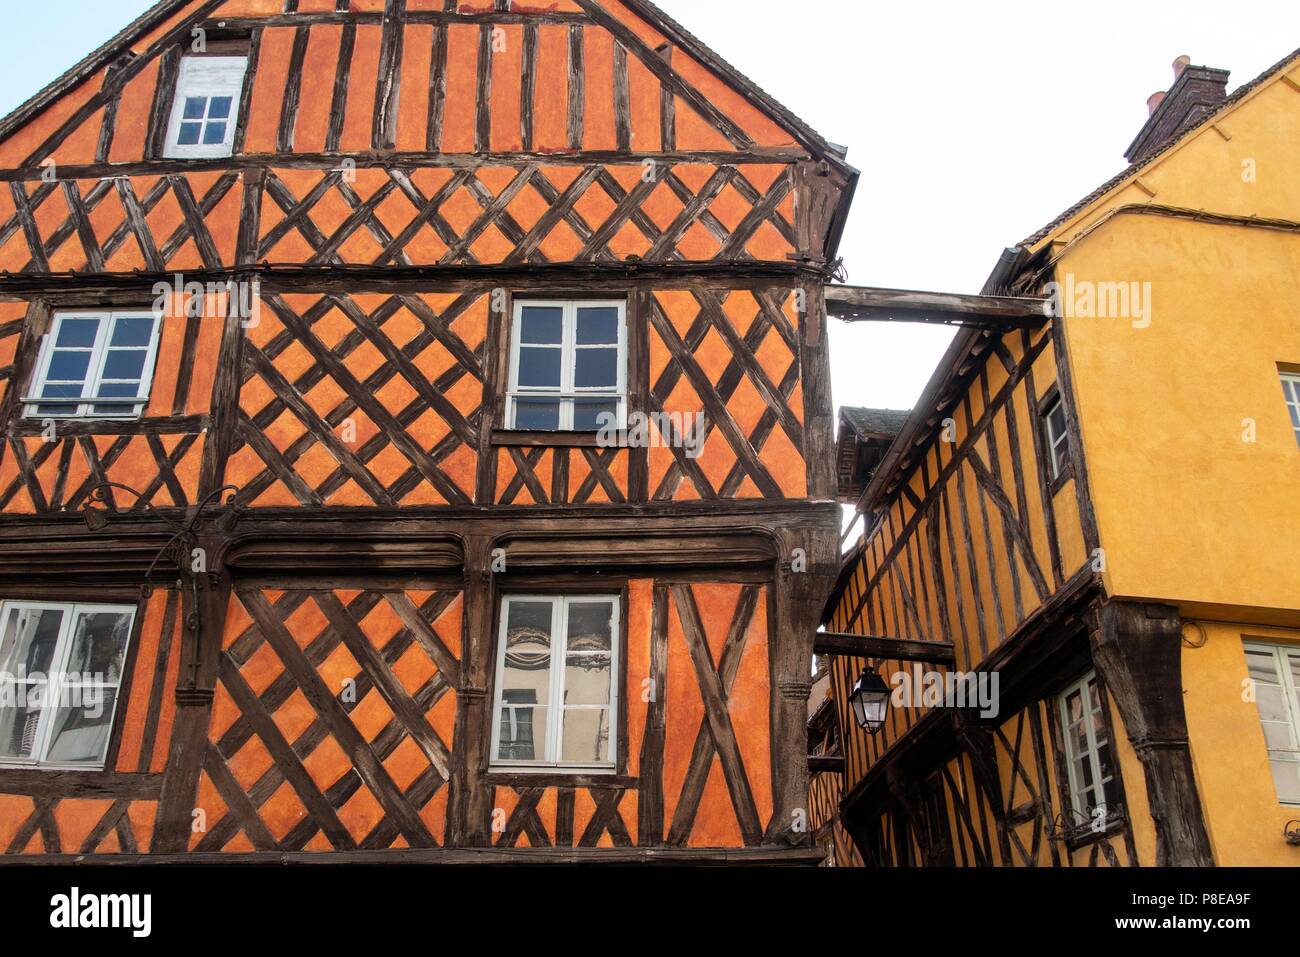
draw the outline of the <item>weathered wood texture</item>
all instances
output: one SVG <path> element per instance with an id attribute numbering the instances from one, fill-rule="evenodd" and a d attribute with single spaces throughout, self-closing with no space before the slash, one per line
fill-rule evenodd
<path id="1" fill-rule="evenodd" d="M 1097 537 L 1090 510 L 1076 486 L 1074 459 L 1080 455 L 1076 432 L 1071 435 L 1070 461 L 1062 482 L 1050 479 L 1040 401 L 1056 387 L 1058 360 L 1049 328 L 988 337 L 984 360 L 970 371 L 971 383 L 951 407 L 934 416 L 938 429 L 899 494 L 884 503 L 875 531 L 860 543 L 851 572 L 828 613 L 828 630 L 930 642 L 953 642 L 956 670 L 970 671 L 989 658 L 1065 585 L 1092 562 Z M 847 785 L 850 789 L 916 720 L 910 709 L 893 709 L 884 731 L 874 738 L 846 728 Z M 863 664 L 850 658 L 835 662 L 835 692 L 845 703 Z"/>
<path id="2" fill-rule="evenodd" d="M 850 816 L 844 825 L 854 833 L 865 866 L 1060 867 L 1137 866 L 1139 862 L 1126 810 L 1119 813 L 1104 831 L 1094 831 L 1070 809 L 1059 720 L 1053 699 L 1040 699 L 990 728 L 973 728 L 959 735 L 956 754 L 932 767 L 898 775 L 897 780 L 910 785 L 895 787 L 889 806 L 872 815 Z M 1108 709 L 1105 723 L 1109 734 L 1117 726 Z M 842 855 L 841 864 L 854 863 Z"/>
<path id="3" fill-rule="evenodd" d="M 116 754 L 130 752 L 135 765 L 73 776 L 0 770 L 9 856 L 81 853 L 271 855 L 536 848 L 638 852 L 779 846 L 806 861 L 807 835 L 792 829 L 809 778 L 802 724 L 812 632 L 832 574 L 835 516 L 825 312 L 820 290 L 844 220 L 853 174 L 826 143 L 642 0 L 273 2 L 262 0 L 171 0 L 139 23 L 142 32 L 89 59 L 0 126 L 0 568 L 7 597 L 130 597 L 181 511 L 231 482 L 239 491 L 201 524 L 207 571 L 180 571 L 183 600 L 166 599 L 170 656 L 143 640 L 132 645 L 162 671 L 134 681 Z M 525 572 L 534 587 L 603 587 L 616 571 L 629 608 L 620 769 L 609 778 L 501 775 L 488 768 L 498 599 Z M 636 412 L 705 417 L 698 457 L 661 433 L 649 448 L 600 448 L 592 439 L 506 433 L 504 403 L 514 296 L 591 296 L 628 300 L 628 407 Z M 147 307 L 175 281 L 258 283 L 251 316 L 204 296 L 196 319 L 170 302 L 147 412 L 139 422 L 54 423 L 24 420 L 19 404 L 55 311 L 88 306 Z M 249 52 L 233 156 L 202 161 L 163 157 L 177 70 L 197 25 L 209 31 L 214 50 Z M 106 479 L 140 489 L 107 497 L 110 529 L 90 534 L 76 513 Z M 487 571 L 496 547 L 511 555 L 503 580 Z M 795 548 L 811 559 L 806 574 L 789 571 Z M 164 561 L 154 584 L 177 581 Z"/>
<path id="4" fill-rule="evenodd" d="M 1182 680 L 1182 623 L 1176 607 L 1128 602 L 1109 602 L 1097 611 L 1091 642 L 1100 673 L 1105 676 L 1123 720 L 1126 733 L 1142 765 L 1150 810 L 1156 832 L 1156 866 L 1206 867 L 1215 863 L 1196 782 L 1188 737 Z"/>
<path id="5" fill-rule="evenodd" d="M 232 600 L 194 806 L 201 814 L 187 841 L 190 851 L 237 853 L 475 846 L 449 832 L 448 781 L 464 769 L 453 734 L 466 711 L 487 709 L 492 694 L 462 696 L 463 593 L 426 587 L 270 588 L 250 582 Z M 632 581 L 628 587 L 627 670 L 622 711 L 624 768 L 616 776 L 561 777 L 490 773 L 480 779 L 486 794 L 483 820 L 461 822 L 461 835 L 482 834 L 491 847 L 642 847 L 723 848 L 761 845 L 772 817 L 774 780 L 769 721 L 769 589 L 757 585 Z M 32 797 L 2 799 L 27 811 L 13 818 L 6 843 L 10 853 L 149 850 L 147 839 L 121 848 L 112 840 L 102 848 L 79 832 L 41 841 L 47 815 L 114 811 L 98 836 L 106 839 L 123 810 L 111 801 L 75 801 L 63 811 L 43 777 Z M 658 805 L 656 827 L 643 830 L 637 812 Z M 124 747 L 118 768 L 134 767 L 138 747 Z M 642 694 L 659 658 L 660 679 L 650 694 Z M 673 720 L 656 729 L 666 707 Z M 14 786 L 0 773 L 0 791 Z M 65 785 L 75 795 L 79 780 Z"/>

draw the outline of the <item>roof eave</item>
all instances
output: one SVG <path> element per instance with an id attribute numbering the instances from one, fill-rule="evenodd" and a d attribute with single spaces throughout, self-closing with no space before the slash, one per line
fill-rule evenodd
<path id="1" fill-rule="evenodd" d="M 32 119 L 55 100 L 73 89 L 111 61 L 137 36 L 149 30 L 187 4 L 191 0 L 161 0 L 147 10 L 109 40 L 13 110 L 0 121 L 0 140 L 5 139 Z"/>

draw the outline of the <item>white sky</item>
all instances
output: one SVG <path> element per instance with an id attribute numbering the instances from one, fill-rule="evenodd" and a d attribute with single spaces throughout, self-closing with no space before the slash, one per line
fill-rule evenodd
<path id="1" fill-rule="evenodd" d="M 1246 82 L 1300 45 L 1300 3 L 1295 0 L 1076 0 L 1068 6 L 1058 0 L 941 0 L 881 3 L 856 0 L 656 0 L 671 15 L 834 143 L 849 146 L 848 160 L 863 173 L 842 249 L 852 284 L 977 293 L 1004 248 L 1020 241 L 1123 168 L 1122 154 L 1146 118 L 1145 99 L 1172 83 L 1171 61 L 1185 52 L 1195 63 L 1231 69 L 1231 88 Z M 0 46 L 0 112 L 7 113 L 147 8 L 150 0 L 9 0 Z M 832 369 L 836 403 L 907 409 L 918 397 L 950 338 L 948 330 L 902 325 L 846 325 L 832 323 Z"/>
<path id="2" fill-rule="evenodd" d="M 878 2 L 852 0 L 656 0 L 662 8 L 830 141 L 849 146 L 848 161 L 863 172 L 841 250 L 852 284 L 978 293 L 1004 248 L 1019 242 L 1124 168 L 1123 152 L 1146 120 L 1146 97 L 1173 84 L 1172 61 L 1186 53 L 1194 63 L 1232 70 L 1230 90 L 1256 76 L 1300 45 L 1300 1 L 1089 0 Z M 912 326 L 831 322 L 832 374 L 836 405 L 911 408 L 952 336 L 947 330 Z"/>

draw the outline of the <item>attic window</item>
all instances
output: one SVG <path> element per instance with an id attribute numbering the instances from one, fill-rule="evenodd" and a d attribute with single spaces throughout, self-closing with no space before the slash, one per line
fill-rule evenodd
<path id="1" fill-rule="evenodd" d="M 217 158 L 230 156 L 232 152 L 248 60 L 247 56 L 190 56 L 182 59 L 168 133 L 165 155 L 170 158 Z"/>
<path id="2" fill-rule="evenodd" d="M 1055 487 L 1064 483 L 1069 477 L 1070 452 L 1068 427 L 1065 407 L 1061 394 L 1053 392 L 1044 403 L 1043 422 L 1049 471 Z"/>

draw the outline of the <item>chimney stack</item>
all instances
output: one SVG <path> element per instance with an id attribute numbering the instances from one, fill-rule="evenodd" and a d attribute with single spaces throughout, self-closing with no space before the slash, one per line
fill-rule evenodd
<path id="1" fill-rule="evenodd" d="M 1183 55 L 1173 62 L 1174 83 L 1169 90 L 1155 93 L 1146 100 L 1150 117 L 1124 155 L 1132 163 L 1137 163 L 1155 153 L 1170 140 L 1198 123 L 1204 117 L 1216 109 L 1226 100 L 1229 71 L 1191 65 L 1190 57 Z"/>

